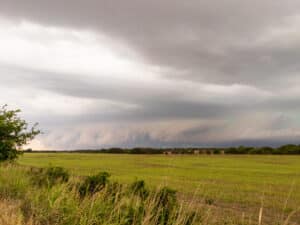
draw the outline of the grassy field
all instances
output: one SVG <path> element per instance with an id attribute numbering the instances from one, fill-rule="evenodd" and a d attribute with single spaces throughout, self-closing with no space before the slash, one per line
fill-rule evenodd
<path id="1" fill-rule="evenodd" d="M 281 212 L 288 213 L 300 207 L 300 156 L 248 155 L 201 155 L 197 156 L 193 155 L 174 155 L 170 156 L 160 155 L 125 155 L 103 154 L 33 153 L 25 154 L 19 159 L 19 164 L 39 167 L 56 166 L 61 166 L 66 168 L 76 175 L 89 175 L 101 171 L 106 171 L 112 174 L 112 179 L 122 182 L 128 183 L 132 182 L 136 179 L 143 179 L 150 185 L 154 186 L 161 185 L 167 185 L 179 191 L 183 199 L 196 198 L 203 199 L 219 208 L 226 209 L 232 209 L 241 213 L 245 211 L 256 214 L 261 207 L 266 208 L 265 213 L 272 217 Z"/>

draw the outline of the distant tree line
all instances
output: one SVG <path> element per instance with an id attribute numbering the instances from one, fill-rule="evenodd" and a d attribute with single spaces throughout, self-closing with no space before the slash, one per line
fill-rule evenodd
<path id="1" fill-rule="evenodd" d="M 247 147 L 243 146 L 237 147 L 233 147 L 225 149 L 225 153 L 228 154 L 275 154 L 279 155 L 282 154 L 286 154 L 295 155 L 300 154 L 300 145 L 299 145 L 287 144 L 289 145 L 284 145 L 280 147 L 276 148 L 268 147 L 269 146 L 263 147 Z"/>
<path id="2" fill-rule="evenodd" d="M 164 148 L 151 148 L 147 147 L 127 148 L 113 148 L 94 150 L 85 150 L 63 151 L 33 151 L 36 152 L 54 152 L 77 153 L 101 153 L 124 154 L 270 154 L 279 155 L 283 154 L 290 155 L 296 155 L 300 154 L 300 145 L 287 144 L 289 145 L 284 145 L 280 147 L 274 148 L 266 146 L 264 147 L 249 147 L 245 146 L 222 148 Z M 27 152 L 33 152 L 30 148 Z"/>

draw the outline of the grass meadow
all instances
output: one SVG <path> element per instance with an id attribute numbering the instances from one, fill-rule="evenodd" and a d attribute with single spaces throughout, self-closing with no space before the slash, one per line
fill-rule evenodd
<path id="1" fill-rule="evenodd" d="M 17 161 L 20 166 L 41 167 L 58 166 L 66 168 L 75 177 L 83 177 L 105 171 L 111 174 L 110 180 L 128 185 L 137 180 L 144 180 L 149 187 L 153 189 L 166 186 L 176 190 L 179 201 L 183 208 L 190 207 L 192 201 L 193 208 L 205 209 L 205 215 L 210 217 L 205 221 L 198 224 L 300 224 L 300 215 L 298 211 L 300 206 L 300 156 L 254 155 L 143 155 L 109 154 L 57 153 L 26 153 Z"/>

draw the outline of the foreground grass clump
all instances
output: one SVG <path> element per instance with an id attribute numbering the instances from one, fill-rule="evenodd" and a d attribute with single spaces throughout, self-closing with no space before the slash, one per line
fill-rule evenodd
<path id="1" fill-rule="evenodd" d="M 29 176 L 30 175 L 32 179 L 31 179 L 33 183 L 38 185 L 40 186 L 44 185 L 48 186 L 52 186 L 59 183 L 68 182 L 70 176 L 68 172 L 68 171 L 61 167 L 50 167 L 46 169 L 40 168 L 31 168 L 29 172 Z"/>
<path id="2" fill-rule="evenodd" d="M 69 177 L 68 172 L 61 168 L 33 169 L 9 165 L 0 167 L 0 198 L 2 203 L 0 220 L 0 224 L 36 225 L 94 225 L 103 224 L 116 225 L 147 224 L 159 225 L 178 224 L 189 225 L 196 224 L 197 217 L 197 213 L 189 209 L 185 211 L 178 203 L 175 190 L 165 187 L 154 190 L 148 189 L 143 181 L 138 181 L 131 185 L 124 185 L 114 182 L 110 182 L 108 173 L 103 172 L 93 176 L 81 178 L 77 177 Z M 1 212 L 5 209 L 3 204 L 7 205 L 7 212 Z"/>
<path id="3" fill-rule="evenodd" d="M 109 180 L 108 179 L 110 175 L 106 172 L 101 172 L 95 175 L 86 177 L 84 181 L 79 187 L 79 192 L 81 196 L 84 196 L 88 194 L 93 194 L 100 191 L 105 188 L 106 184 L 107 185 Z"/>

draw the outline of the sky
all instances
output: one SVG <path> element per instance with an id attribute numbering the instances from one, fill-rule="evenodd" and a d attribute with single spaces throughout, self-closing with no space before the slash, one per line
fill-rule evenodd
<path id="1" fill-rule="evenodd" d="M 11 109 L 22 108 L 22 116 L 32 124 L 37 121 L 43 133 L 28 146 L 37 149 L 85 149 L 119 147 L 147 147 L 236 146 L 240 145 L 263 146 L 267 145 L 276 146 L 287 143 L 300 143 L 300 0 L 275 1 L 271 0 L 150 0 L 129 0 L 125 1 L 105 0 L 0 0 L 0 105 L 8 104 Z"/>

